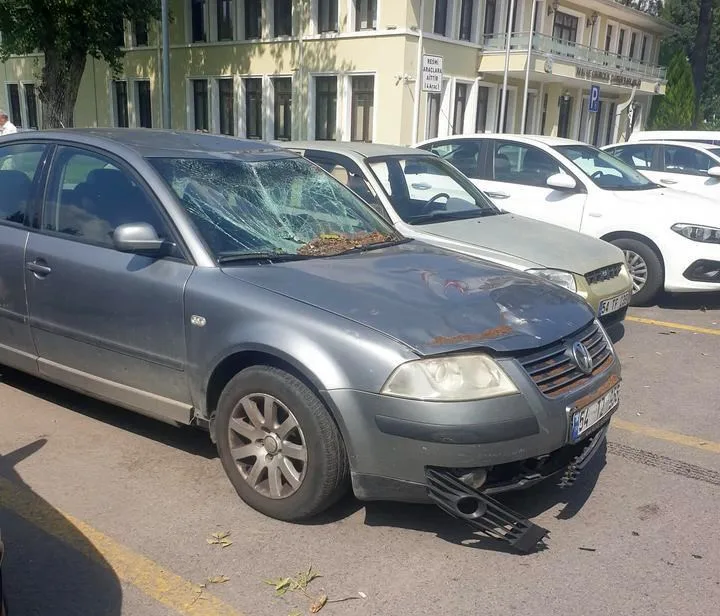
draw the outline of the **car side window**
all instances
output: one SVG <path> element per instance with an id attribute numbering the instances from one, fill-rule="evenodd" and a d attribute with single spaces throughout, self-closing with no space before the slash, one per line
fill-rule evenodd
<path id="1" fill-rule="evenodd" d="M 0 223 L 13 223 L 22 225 L 26 223 L 28 206 L 32 197 L 33 183 L 39 168 L 39 164 L 45 150 L 45 144 L 13 144 L 0 147 Z"/>
<path id="2" fill-rule="evenodd" d="M 548 178 L 559 173 L 564 173 L 559 163 L 549 154 L 536 147 L 524 144 L 496 141 L 494 146 L 493 167 L 493 177 L 495 181 L 545 187 Z"/>
<path id="3" fill-rule="evenodd" d="M 321 167 L 344 185 L 356 193 L 359 197 L 372 206 L 377 210 L 383 209 L 378 198 L 370 185 L 362 173 L 360 168 L 341 157 L 334 156 L 330 153 L 324 153 L 320 156 L 312 153 L 306 153 L 305 157 Z"/>
<path id="4" fill-rule="evenodd" d="M 451 164 L 467 177 L 474 179 L 483 179 L 484 175 L 481 168 L 481 144 L 477 141 L 466 139 L 461 140 L 447 141 L 438 144 L 434 144 L 430 147 L 425 146 L 425 148 Z"/>
<path id="5" fill-rule="evenodd" d="M 665 172 L 700 176 L 707 175 L 708 170 L 714 166 L 714 161 L 707 155 L 702 152 L 693 149 L 680 146 L 674 146 L 664 145 L 664 152 Z"/>
<path id="6" fill-rule="evenodd" d="M 654 146 L 638 145 L 636 146 L 624 146 L 610 150 L 612 155 L 635 168 L 639 170 L 653 170 L 653 162 Z"/>
<path id="7" fill-rule="evenodd" d="M 126 170 L 120 168 L 115 161 L 102 155 L 76 148 L 62 146 L 56 153 L 50 178 L 43 221 L 43 229 L 72 237 L 82 241 L 107 247 L 113 247 L 112 235 L 116 227 L 129 223 L 150 223 L 161 238 L 169 239 L 165 225 L 146 192 Z"/>

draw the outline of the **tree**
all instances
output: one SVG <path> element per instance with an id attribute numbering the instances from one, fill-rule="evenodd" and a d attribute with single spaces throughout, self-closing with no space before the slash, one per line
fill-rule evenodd
<path id="1" fill-rule="evenodd" d="M 698 124 L 701 120 L 703 86 L 708 62 L 708 54 L 712 24 L 713 0 L 700 0 L 698 23 L 691 60 L 696 97 L 696 102 L 693 119 L 693 128 L 697 128 Z"/>
<path id="2" fill-rule="evenodd" d="M 695 108 L 695 92 L 691 67 L 685 54 L 679 50 L 673 58 L 668 68 L 668 82 L 665 97 L 655 97 L 649 120 L 649 127 L 654 130 L 673 129 L 678 130 L 691 128 L 693 123 Z"/>
<path id="3" fill-rule="evenodd" d="M 0 30 L 2 37 L 0 44 L 0 60 L 6 61 L 11 54 L 24 55 L 39 52 L 44 56 L 39 93 L 44 106 L 44 126 L 52 128 L 72 126 L 74 110 L 83 73 L 89 56 L 106 61 L 114 71 L 119 70 L 123 53 L 121 49 L 124 30 L 124 21 L 141 21 L 159 17 L 159 0 L 3 0 L 0 15 Z"/>

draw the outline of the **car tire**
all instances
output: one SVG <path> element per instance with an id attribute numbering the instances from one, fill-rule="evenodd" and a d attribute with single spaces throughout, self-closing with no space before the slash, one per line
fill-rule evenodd
<path id="1" fill-rule="evenodd" d="M 654 249 L 641 240 L 626 238 L 612 240 L 612 243 L 624 252 L 633 281 L 633 294 L 631 300 L 631 306 L 641 306 L 649 304 L 658 294 L 664 285 L 664 268 L 661 260 Z M 644 283 L 636 290 L 639 278 L 644 276 Z"/>
<path id="2" fill-rule="evenodd" d="M 325 405 L 307 385 L 293 375 L 274 367 L 257 366 L 243 370 L 230 380 L 220 396 L 215 423 L 217 446 L 224 469 L 241 499 L 254 509 L 270 517 L 286 521 L 300 521 L 313 517 L 330 507 L 345 494 L 349 485 L 349 465 L 341 434 Z"/>

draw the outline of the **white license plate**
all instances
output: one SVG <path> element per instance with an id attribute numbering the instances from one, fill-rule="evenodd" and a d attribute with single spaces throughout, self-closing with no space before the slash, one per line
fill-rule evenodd
<path id="1" fill-rule="evenodd" d="M 620 385 L 618 384 L 601 397 L 582 409 L 576 411 L 572 414 L 571 435 L 571 440 L 576 441 L 584 434 L 604 418 L 619 405 L 620 391 Z"/>
<path id="2" fill-rule="evenodd" d="M 599 308 L 599 316 L 603 316 L 612 313 L 621 309 L 628 305 L 630 303 L 631 293 L 632 292 L 628 291 L 620 295 L 603 301 L 602 301 Z"/>

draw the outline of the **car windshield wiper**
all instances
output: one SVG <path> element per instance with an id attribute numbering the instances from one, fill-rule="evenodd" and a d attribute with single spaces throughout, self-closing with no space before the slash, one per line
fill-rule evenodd
<path id="1" fill-rule="evenodd" d="M 268 251 L 260 251 L 256 252 L 226 252 L 218 255 L 217 260 L 218 264 L 223 264 L 259 261 L 282 262 L 305 260 L 313 257 L 306 255 Z"/>
<path id="2" fill-rule="evenodd" d="M 384 248 L 402 244 L 412 241 L 412 238 L 400 237 L 394 237 L 386 241 L 378 242 L 357 246 L 335 253 L 326 256 L 335 256 L 353 253 L 362 252 Z"/>

